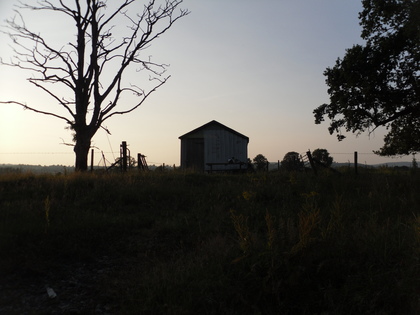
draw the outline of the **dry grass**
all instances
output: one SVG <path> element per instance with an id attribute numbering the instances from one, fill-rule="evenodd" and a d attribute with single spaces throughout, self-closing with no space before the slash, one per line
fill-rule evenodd
<path id="1" fill-rule="evenodd" d="M 175 172 L 140 174 L 69 174 L 57 176 L 22 174 L 1 174 L 0 181 L 0 249 L 3 254 L 0 263 L 2 273 L 30 268 L 54 272 L 59 264 L 94 262 L 100 257 L 111 257 L 118 268 L 102 280 L 101 289 L 120 313 L 135 314 L 236 314 L 240 313 L 261 314 L 416 314 L 419 310 L 420 198 L 418 191 L 420 176 L 416 174 L 377 171 L 356 176 L 349 174 L 341 176 L 322 174 L 318 177 L 296 173 L 276 173 L 245 175 L 211 175 Z"/>

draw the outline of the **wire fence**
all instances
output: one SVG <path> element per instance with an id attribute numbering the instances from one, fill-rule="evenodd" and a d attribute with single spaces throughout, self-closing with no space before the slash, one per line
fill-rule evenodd
<path id="1" fill-rule="evenodd" d="M 29 152 L 0 152 L 0 159 L 0 163 L 5 163 L 1 161 L 7 159 L 10 164 L 13 160 L 13 156 L 35 156 L 46 155 L 44 156 L 61 155 L 66 156 L 71 155 L 75 155 L 73 151 L 65 151 L 45 152 L 46 151 L 39 152 L 35 152 L 31 151 Z M 382 164 L 399 162 L 403 158 L 407 162 L 412 161 L 413 157 L 406 156 L 402 157 L 380 157 L 372 152 L 356 152 L 359 156 L 359 163 L 366 163 L 364 157 L 376 157 L 381 160 L 379 163 L 371 163 L 374 164 Z M 351 162 L 353 161 L 353 157 L 355 152 L 333 152 L 328 154 L 334 158 L 334 162 L 342 163 Z M 120 155 L 120 151 L 94 151 L 99 152 L 94 155 L 96 155 L 95 160 L 99 159 L 103 159 L 104 154 L 108 164 L 110 160 L 114 160 Z M 146 161 L 151 165 L 156 165 L 169 164 L 161 161 L 150 161 Z M 305 156 L 307 152 L 302 152 L 304 153 L 300 153 L 301 156 Z M 97 162 L 101 164 L 101 161 Z"/>
<path id="2" fill-rule="evenodd" d="M 384 157 L 378 155 L 373 152 L 363 152 L 355 151 L 353 152 L 328 152 L 333 159 L 333 163 L 344 164 L 354 164 L 357 160 L 357 164 L 369 166 L 382 165 L 398 165 L 398 163 L 402 163 L 402 165 L 406 165 L 408 163 L 412 163 L 415 158 L 415 155 L 411 156 L 404 156 Z M 303 160 L 304 163 L 309 163 L 306 158 L 307 152 L 303 152 L 298 154 Z"/>
<path id="3" fill-rule="evenodd" d="M 62 155 L 67 156 L 76 154 L 72 152 L 0 152 L 0 164 L 23 164 L 21 163 L 13 163 L 13 156 L 38 156 L 42 155 L 49 156 L 58 155 L 56 156 Z M 103 166 L 110 165 L 116 158 L 120 156 L 120 151 L 95 151 L 95 161 L 96 159 L 95 166 Z M 149 165 L 171 165 L 170 163 L 153 161 L 147 161 Z M 130 156 L 133 158 L 137 158 L 137 154 L 136 156 Z M 1 161 L 7 159 L 7 162 Z M 105 157 L 105 164 L 104 161 L 104 155 Z"/>

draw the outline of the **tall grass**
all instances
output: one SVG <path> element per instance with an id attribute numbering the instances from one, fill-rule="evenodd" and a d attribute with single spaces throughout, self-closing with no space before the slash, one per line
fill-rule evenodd
<path id="1" fill-rule="evenodd" d="M 1 260 L 2 271 L 18 268 L 54 269 L 57 264 L 72 261 L 94 261 L 101 255 L 113 256 L 120 266 L 100 287 L 121 314 L 239 314 L 416 314 L 420 312 L 420 282 L 419 265 L 420 243 L 420 175 L 379 170 L 339 176 L 332 174 L 275 173 L 232 175 L 214 175 L 174 172 L 152 172 L 145 174 L 76 174 L 58 175 L 5 174 L 0 176 L 0 251 L 5 254 Z"/>

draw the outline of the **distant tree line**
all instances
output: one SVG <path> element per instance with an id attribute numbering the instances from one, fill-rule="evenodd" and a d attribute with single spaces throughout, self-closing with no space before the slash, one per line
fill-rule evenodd
<path id="1" fill-rule="evenodd" d="M 305 164 L 302 156 L 298 152 L 292 151 L 285 154 L 285 155 L 280 163 L 280 169 L 287 171 L 297 171 L 304 170 Z M 312 153 L 312 158 L 318 163 L 323 165 L 327 167 L 331 166 L 333 162 L 333 158 L 330 154 L 327 149 L 317 148 Z M 269 163 L 267 158 L 262 154 L 258 154 L 252 161 L 253 166 L 256 171 L 263 171 L 268 170 Z"/>

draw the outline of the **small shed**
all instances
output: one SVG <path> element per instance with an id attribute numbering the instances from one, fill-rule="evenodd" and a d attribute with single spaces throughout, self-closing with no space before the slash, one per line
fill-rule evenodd
<path id="1" fill-rule="evenodd" d="M 214 120 L 179 137 L 181 141 L 181 168 L 192 168 L 203 171 L 218 171 L 240 169 L 246 168 L 247 158 L 248 160 L 247 150 L 249 138 L 242 134 Z"/>

